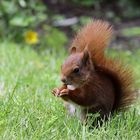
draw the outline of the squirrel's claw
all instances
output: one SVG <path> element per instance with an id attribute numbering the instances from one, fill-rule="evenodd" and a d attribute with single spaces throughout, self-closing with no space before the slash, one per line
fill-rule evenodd
<path id="1" fill-rule="evenodd" d="M 61 91 L 57 88 L 56 88 L 52 90 L 52 94 L 57 97 L 59 96 L 60 92 Z"/>
<path id="2" fill-rule="evenodd" d="M 68 93 L 68 89 L 64 89 L 60 91 L 60 89 L 56 88 L 52 90 L 52 94 L 57 97 L 61 97 L 61 96 L 69 94 Z"/>

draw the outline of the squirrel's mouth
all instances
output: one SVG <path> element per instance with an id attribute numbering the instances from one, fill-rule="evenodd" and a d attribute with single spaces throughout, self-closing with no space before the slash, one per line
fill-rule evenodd
<path id="1" fill-rule="evenodd" d="M 78 82 L 76 83 L 70 83 L 66 84 L 68 89 L 70 90 L 74 90 L 83 86 L 88 82 L 85 80 L 81 81 L 80 80 L 78 84 Z"/>
<path id="2" fill-rule="evenodd" d="M 67 88 L 70 90 L 75 90 L 77 87 L 78 86 L 72 85 L 67 85 Z"/>

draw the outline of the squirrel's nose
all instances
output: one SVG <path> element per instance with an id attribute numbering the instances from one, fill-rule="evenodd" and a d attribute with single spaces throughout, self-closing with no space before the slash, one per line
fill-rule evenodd
<path id="1" fill-rule="evenodd" d="M 66 84 L 67 81 L 66 78 L 62 78 L 61 81 Z"/>

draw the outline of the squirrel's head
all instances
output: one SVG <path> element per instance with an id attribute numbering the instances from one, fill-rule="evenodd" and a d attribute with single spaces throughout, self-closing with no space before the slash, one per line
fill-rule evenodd
<path id="1" fill-rule="evenodd" d="M 73 90 L 82 86 L 87 83 L 90 77 L 91 77 L 91 72 L 93 75 L 94 69 L 94 67 L 90 58 L 90 56 L 87 50 L 85 50 L 82 52 L 78 53 L 76 52 L 76 48 L 73 48 L 72 50 L 73 52 L 71 54 L 65 61 L 61 68 L 61 80 L 69 89 Z"/>

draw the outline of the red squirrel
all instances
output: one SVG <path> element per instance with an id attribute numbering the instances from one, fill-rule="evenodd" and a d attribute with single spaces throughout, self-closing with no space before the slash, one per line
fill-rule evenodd
<path id="1" fill-rule="evenodd" d="M 82 28 L 80 31 L 75 37 L 70 48 L 70 54 L 63 64 L 61 68 L 61 80 L 63 84 L 61 88 L 55 88 L 52 92 L 55 96 L 60 97 L 64 100 L 71 113 L 75 112 L 75 108 L 71 108 L 71 103 L 77 105 L 81 108 L 81 119 L 85 121 L 87 113 L 94 113 L 98 112 L 102 116 L 107 116 L 115 111 L 118 111 L 127 107 L 134 101 L 135 97 L 132 86 L 133 82 L 132 73 L 130 69 L 119 61 L 109 57 L 105 56 L 105 50 L 108 46 L 111 39 L 113 30 L 111 25 L 108 22 L 100 20 L 94 20 Z"/>

